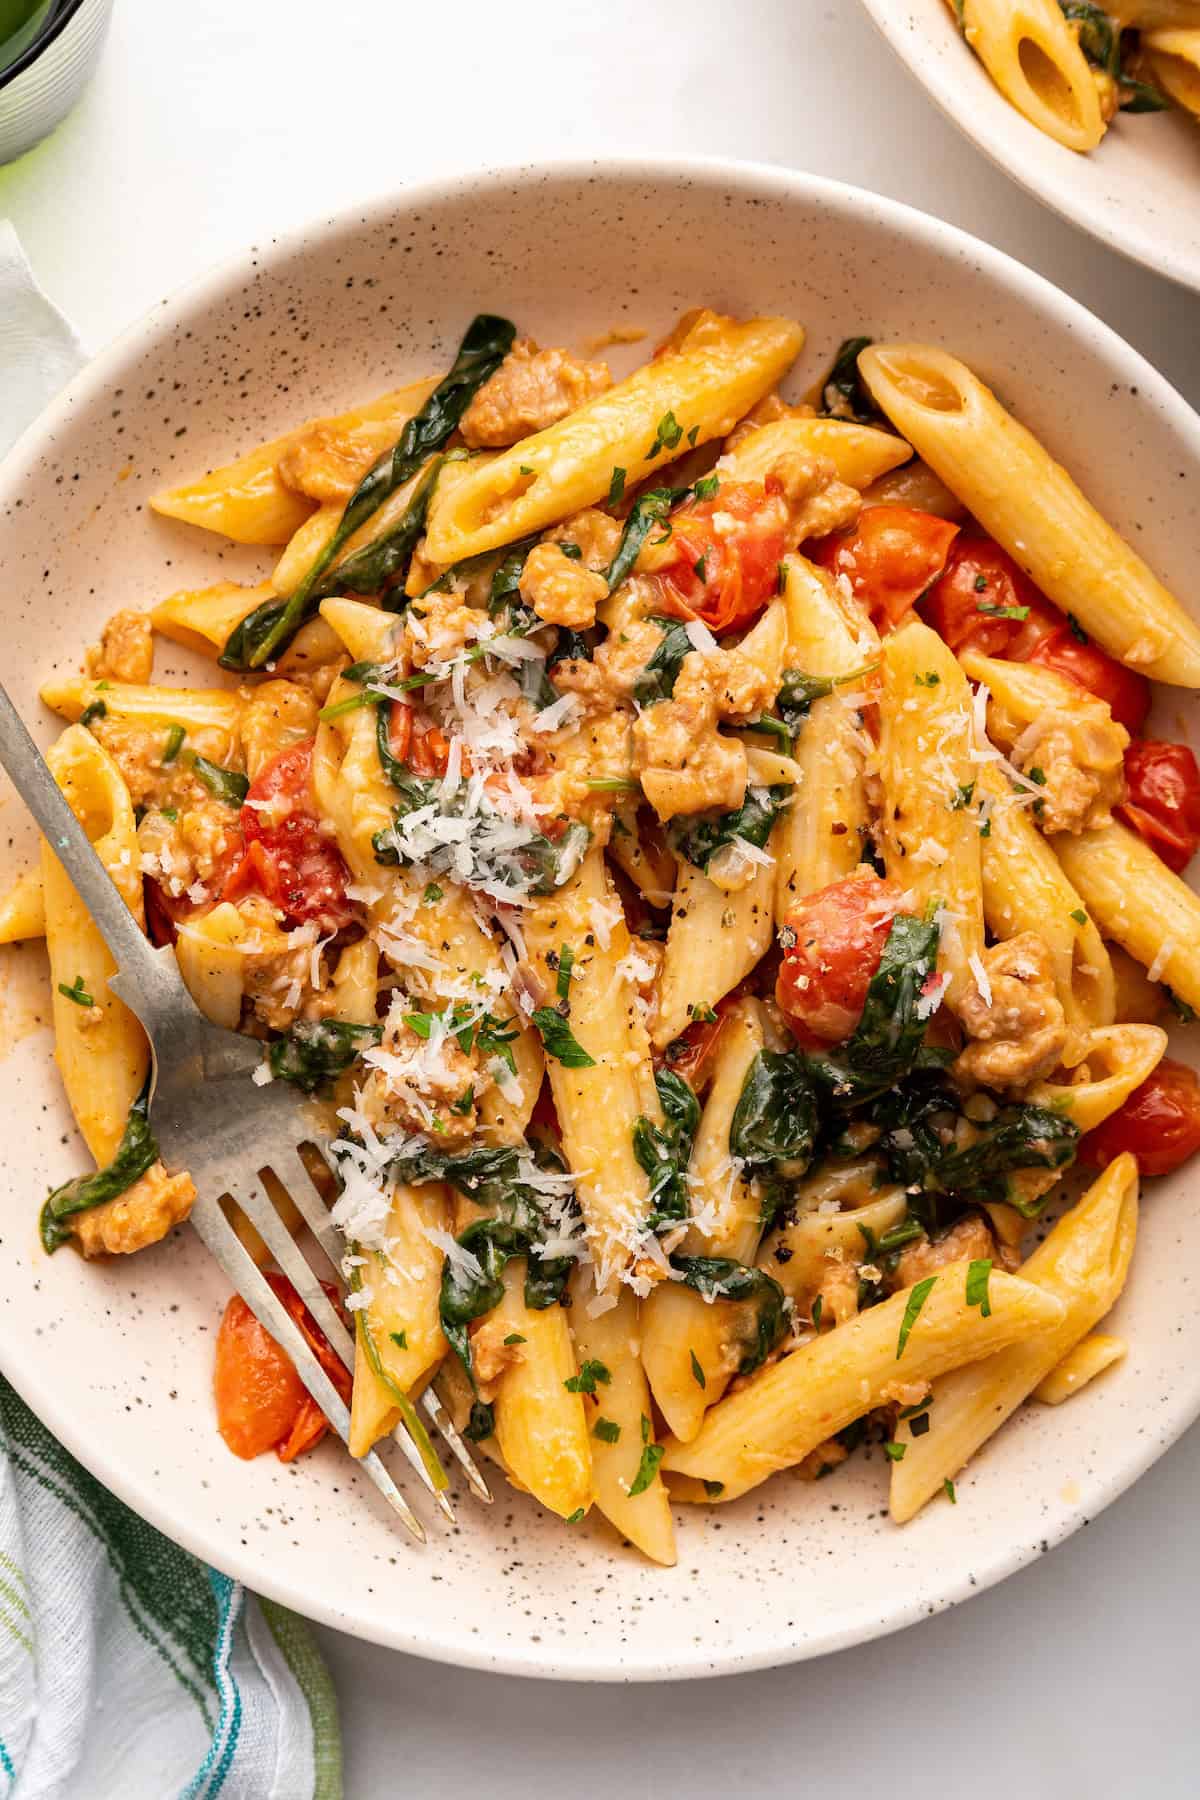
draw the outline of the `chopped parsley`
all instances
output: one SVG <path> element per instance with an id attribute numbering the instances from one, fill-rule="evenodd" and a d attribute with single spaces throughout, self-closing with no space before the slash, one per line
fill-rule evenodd
<path id="1" fill-rule="evenodd" d="M 585 1508 L 581 1506 L 576 1509 L 571 1515 L 567 1516 L 565 1523 L 572 1525 L 581 1522 L 585 1516 Z"/>
<path id="2" fill-rule="evenodd" d="M 884 1446 L 887 1457 L 894 1462 L 902 1460 L 906 1452 L 907 1447 L 906 1443 L 899 1441 L 887 1441 Z"/>
<path id="3" fill-rule="evenodd" d="M 1074 614 L 1068 611 L 1067 616 L 1068 623 L 1072 636 L 1079 642 L 1085 644 L 1089 642 L 1088 635 Z"/>
<path id="4" fill-rule="evenodd" d="M 706 1389 L 706 1376 L 693 1348 L 689 1353 L 691 1369 L 693 1378 L 702 1390 Z"/>
<path id="5" fill-rule="evenodd" d="M 910 1292 L 903 1316 L 898 1337 L 896 1356 L 897 1361 L 901 1357 L 906 1346 L 909 1336 L 936 1281 L 936 1276 L 929 1276 L 916 1284 Z"/>
<path id="6" fill-rule="evenodd" d="M 974 587 L 976 592 L 984 592 L 988 587 L 988 581 L 986 576 L 980 574 L 975 577 Z"/>
<path id="7" fill-rule="evenodd" d="M 621 1433 L 621 1428 L 618 1423 L 604 1417 L 598 1417 L 593 1426 L 593 1435 L 604 1443 L 614 1444 L 619 1440 Z"/>
<path id="8" fill-rule="evenodd" d="M 655 439 L 647 453 L 647 459 L 652 460 L 664 450 L 669 449 L 674 450 L 680 442 L 683 435 L 683 429 L 676 419 L 673 410 L 668 410 L 658 422 Z"/>
<path id="9" fill-rule="evenodd" d="M 1088 921 L 1087 914 L 1084 909 L 1080 908 L 1072 911 L 1069 916 L 1074 921 L 1081 926 L 1085 926 Z"/>
<path id="10" fill-rule="evenodd" d="M 993 1264 L 991 1259 L 975 1259 L 969 1264 L 966 1281 L 966 1301 L 969 1306 L 979 1306 L 981 1317 L 986 1318 L 991 1315 L 989 1280 Z"/>
<path id="11" fill-rule="evenodd" d="M 183 726 L 178 723 L 173 723 L 169 728 L 161 760 L 162 766 L 167 766 L 174 762 L 183 746 L 186 734 Z"/>
<path id="12" fill-rule="evenodd" d="M 57 983 L 57 991 L 70 1001 L 81 1007 L 90 1009 L 95 1003 L 92 995 L 84 988 L 82 975 L 77 974 L 72 984 L 68 985 L 62 982 Z"/>
<path id="13" fill-rule="evenodd" d="M 612 1379 L 611 1372 L 603 1362 L 595 1359 L 587 1359 L 582 1364 L 577 1374 L 565 1380 L 564 1386 L 568 1392 L 595 1395 L 597 1383 L 610 1384 Z"/>
<path id="14" fill-rule="evenodd" d="M 704 500 L 715 497 L 719 491 L 720 483 L 719 477 L 713 474 L 696 481 L 693 486 L 693 495 L 698 500 Z"/>
<path id="15" fill-rule="evenodd" d="M 563 556 L 572 561 L 579 561 L 582 557 L 582 549 L 577 543 L 566 541 L 560 542 L 558 546 Z"/>
<path id="16" fill-rule="evenodd" d="M 724 1491 L 725 1485 L 722 1481 L 709 1480 L 705 1479 L 702 1484 L 708 1498 L 713 1499 L 717 1498 Z"/>
<path id="17" fill-rule="evenodd" d="M 1002 605 L 988 601 L 979 601 L 976 608 L 979 613 L 995 618 L 1022 621 L 1028 618 L 1031 608 L 1027 605 Z"/>
<path id="18" fill-rule="evenodd" d="M 917 673 L 914 678 L 916 686 L 932 688 L 940 684 L 940 674 L 935 671 L 927 671 L 923 673 Z"/>
<path id="19" fill-rule="evenodd" d="M 503 1343 L 506 1347 L 526 1343 L 527 1339 L 522 1333 L 514 1332 L 509 1334 L 504 1338 Z"/>
<path id="20" fill-rule="evenodd" d="M 943 1489 L 951 1504 L 957 1504 L 957 1499 L 955 1485 L 950 1478 L 946 1477 L 943 1481 Z"/>
<path id="21" fill-rule="evenodd" d="M 554 1007 L 544 1006 L 533 1011 L 532 1021 L 540 1035 L 545 1051 L 567 1068 L 587 1068 L 596 1066 L 594 1058 L 579 1044 L 565 1018 Z"/>
<path id="22" fill-rule="evenodd" d="M 435 882 L 430 881 L 425 887 L 421 901 L 425 905 L 434 905 L 444 897 L 443 889 Z"/>
<path id="23" fill-rule="evenodd" d="M 665 1452 L 665 1446 L 647 1443 L 644 1447 L 634 1480 L 629 1489 L 629 1497 L 636 1497 L 648 1489 L 655 1477 Z"/>
<path id="24" fill-rule="evenodd" d="M 559 999 L 565 1001 L 569 1000 L 571 976 L 576 954 L 571 946 L 564 943 L 559 953 L 556 983 L 556 992 Z"/>
<path id="25" fill-rule="evenodd" d="M 402 1331 L 389 1333 L 391 1341 L 399 1348 L 403 1350 L 408 1348 L 406 1332 Z"/>
<path id="26" fill-rule="evenodd" d="M 707 552 L 693 564 L 693 571 L 699 580 L 706 581 L 707 577 Z"/>
<path id="27" fill-rule="evenodd" d="M 687 434 L 687 441 L 690 447 L 695 447 L 699 433 L 700 426 L 697 424 L 690 428 Z"/>
<path id="28" fill-rule="evenodd" d="M 954 797 L 950 804 L 950 811 L 963 810 L 970 806 L 974 795 L 976 782 L 972 781 L 958 786 Z"/>
<path id="29" fill-rule="evenodd" d="M 615 465 L 612 470 L 607 504 L 611 507 L 615 507 L 622 501 L 625 489 L 626 469 Z"/>

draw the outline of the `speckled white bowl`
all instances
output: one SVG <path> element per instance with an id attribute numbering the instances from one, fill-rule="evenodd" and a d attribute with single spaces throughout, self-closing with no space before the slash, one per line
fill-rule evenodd
<path id="1" fill-rule="evenodd" d="M 944 0 L 863 0 L 864 6 L 887 41 L 937 105 L 994 163 L 1059 214 L 1122 254 L 1189 287 L 1200 290 L 1200 125 L 1178 110 L 1162 115 L 1121 115 L 1096 151 L 1084 156 L 1063 147 L 1027 120 L 1005 99 L 963 39 Z"/>
<path id="2" fill-rule="evenodd" d="M 938 339 L 962 354 L 1018 408 L 1167 578 L 1187 593 L 1194 573 L 1200 422 L 1145 362 L 1072 301 L 990 248 L 897 204 L 820 180 L 763 168 L 660 162 L 542 167 L 444 183 L 258 249 L 163 305 L 90 366 L 0 468 L 5 679 L 44 743 L 54 728 L 34 699 L 39 679 L 77 664 L 81 645 L 117 605 L 146 605 L 178 586 L 262 567 L 256 556 L 150 515 L 145 498 L 164 482 L 210 466 L 299 420 L 440 366 L 477 307 L 507 312 L 544 342 L 575 342 L 617 324 L 659 331 L 688 305 L 793 314 L 809 326 L 798 392 L 851 332 Z M 885 1469 L 878 1451 L 813 1487 L 783 1476 L 735 1506 L 679 1510 L 680 1560 L 673 1572 L 646 1566 L 599 1522 L 569 1531 L 502 1487 L 491 1513 L 465 1501 L 457 1534 L 414 1551 L 339 1450 L 329 1445 L 294 1467 L 234 1461 L 216 1435 L 210 1393 L 213 1337 L 227 1289 L 186 1229 L 151 1253 L 99 1267 L 40 1253 L 34 1223 L 45 1188 L 79 1168 L 82 1156 L 51 1064 L 41 949 L 0 951 L 11 1046 L 0 1065 L 3 1134 L 0 1363 L 36 1411 L 104 1482 L 172 1537 L 263 1592 L 352 1633 L 437 1658 L 527 1675 L 643 1680 L 736 1671 L 828 1651 L 914 1621 L 996 1580 L 1074 1530 L 1132 1481 L 1200 1410 L 1200 1366 L 1183 1349 L 1200 1266 L 1200 1194 L 1193 1180 L 1158 1184 L 1117 1324 L 1132 1340 L 1129 1361 L 1065 1408 L 1021 1415 L 960 1482 L 958 1507 L 937 1502 L 904 1531 L 887 1520 Z M 0 813 L 6 862 L 18 864 L 34 840 L 9 790 Z M 159 678 L 178 677 L 184 663 L 167 644 Z"/>

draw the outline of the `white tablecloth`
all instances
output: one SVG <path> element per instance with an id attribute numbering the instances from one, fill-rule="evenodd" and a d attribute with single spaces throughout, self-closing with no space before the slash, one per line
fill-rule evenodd
<path id="1" fill-rule="evenodd" d="M 658 0 L 525 0 L 517 7 L 462 0 L 453 8 L 383 0 L 211 0 L 203 7 L 121 0 L 102 72 L 80 109 L 50 142 L 0 176 L 0 214 L 12 217 L 42 283 L 96 347 L 172 289 L 221 258 L 276 231 L 445 169 L 596 150 L 703 152 L 793 164 L 892 194 L 992 240 L 1087 302 L 1200 405 L 1200 300 L 1116 258 L 1024 196 L 943 121 L 887 50 L 853 0 L 694 0 L 685 8 Z M 341 1693 L 349 1796 L 480 1792 L 495 1800 L 566 1788 L 581 1800 L 669 1795 L 722 1800 L 733 1790 L 794 1794 L 849 1782 L 865 1795 L 969 1793 L 973 1800 L 1149 1794 L 1160 1800 L 1196 1793 L 1195 1620 L 1200 1599 L 1200 1432 L 1194 1432 L 1127 1497 L 1065 1546 L 985 1596 L 904 1634 L 827 1660 L 717 1684 L 585 1691 L 448 1670 L 321 1633 Z"/>

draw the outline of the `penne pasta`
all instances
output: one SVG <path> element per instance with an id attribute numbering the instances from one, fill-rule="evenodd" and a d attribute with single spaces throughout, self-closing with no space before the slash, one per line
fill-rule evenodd
<path id="1" fill-rule="evenodd" d="M 1173 873 L 1137 833 L 1116 822 L 1100 829 L 1056 840 L 1055 848 L 1066 875 L 1106 937 L 1114 940 L 1189 1006 L 1200 1011 L 1200 900 L 1181 878 Z"/>
<path id="2" fill-rule="evenodd" d="M 902 1291 L 764 1369 L 710 1412 L 699 1434 L 689 1445 L 668 1441 L 662 1469 L 702 1480 L 711 1499 L 723 1503 L 737 1498 L 782 1468 L 793 1467 L 831 1436 L 888 1399 L 887 1390 L 897 1381 L 915 1385 L 992 1355 L 1030 1334 L 1046 1333 L 1063 1319 L 1065 1308 L 1055 1296 L 1029 1282 L 993 1269 L 990 1279 L 990 1313 L 966 1303 L 967 1263 L 955 1262 L 940 1270 L 899 1350 L 899 1338 L 914 1290 Z"/>
<path id="3" fill-rule="evenodd" d="M 591 1444 L 582 1395 L 566 1386 L 578 1373 L 566 1312 L 556 1305 L 540 1311 L 527 1307 L 523 1295 L 525 1264 L 522 1259 L 510 1263 L 504 1274 L 504 1296 L 492 1317 L 496 1333 L 520 1339 L 513 1358 L 497 1379 L 495 1400 L 496 1442 L 516 1482 L 547 1508 L 567 1520 L 587 1511 L 593 1500 L 593 1474 Z"/>
<path id="4" fill-rule="evenodd" d="M 1162 29 L 1147 33 L 1142 42 L 1153 78 L 1166 94 L 1195 118 L 1200 118 L 1200 24 L 1193 24 L 1191 28 Z"/>
<path id="5" fill-rule="evenodd" d="M 942 350 L 916 343 L 867 348 L 859 359 L 859 368 L 879 405 L 980 522 L 1057 605 L 1076 616 L 1085 630 L 1114 656 L 1153 680 L 1188 686 L 1200 685 L 1200 629 L 1142 560 L 1093 507 L 1067 473 L 961 361 Z"/>
<path id="6" fill-rule="evenodd" d="M 934 1383 L 927 1432 L 915 1438 L 907 1421 L 898 1422 L 896 1436 L 906 1447 L 902 1460 L 892 1463 L 890 1507 L 898 1523 L 910 1518 L 956 1474 L 1028 1396 L 1113 1307 L 1123 1287 L 1136 1236 L 1138 1208 L 1138 1171 L 1131 1155 L 1120 1155 L 1102 1174 L 1021 1267 L 1021 1279 L 1058 1303 L 1058 1312 L 1025 1342 L 1009 1344 L 1001 1353 L 971 1367 L 956 1369 Z"/>
<path id="7" fill-rule="evenodd" d="M 734 892 L 723 890 L 692 864 L 680 861 L 660 983 L 658 1015 L 653 1030 L 653 1043 L 661 1049 L 684 1031 L 697 1011 L 710 1007 L 735 987 L 756 966 L 771 941 L 774 913 L 775 871 L 773 865 L 756 867 L 749 883 Z M 768 854 L 772 854 L 778 823 L 767 845 Z"/>
<path id="8" fill-rule="evenodd" d="M 394 1431 L 400 1417 L 396 1394 L 414 1394 L 448 1350 L 438 1309 L 443 1257 L 430 1232 L 445 1232 L 452 1218 L 449 1196 L 440 1183 L 415 1186 L 396 1184 L 385 1232 L 385 1249 L 358 1249 L 367 1261 L 361 1272 L 361 1288 L 369 1297 L 367 1305 L 355 1313 L 355 1357 L 349 1444 L 352 1455 L 363 1456 L 379 1438 Z"/>
<path id="9" fill-rule="evenodd" d="M 181 590 L 151 609 L 149 616 L 156 632 L 184 646 L 208 654 L 221 652 L 231 634 L 247 615 L 274 597 L 274 590 L 269 581 L 250 588 L 233 582 L 223 582 L 201 590 Z"/>
<path id="10" fill-rule="evenodd" d="M 1069 149 L 1082 153 L 1096 148 L 1104 134 L 1105 122 L 1093 73 L 1056 0 L 961 0 L 959 17 L 966 40 L 1010 103 L 1038 128 Z"/>
<path id="11" fill-rule="evenodd" d="M 741 323 L 726 321 L 702 343 L 664 354 L 546 430 L 529 437 L 433 499 L 426 542 L 431 560 L 443 566 L 514 541 L 582 508 L 595 505 L 608 495 L 616 467 L 630 490 L 664 460 L 658 426 L 670 416 L 690 442 L 698 445 L 722 436 L 782 379 L 804 342 L 801 328 L 784 319 L 759 319 Z"/>
<path id="12" fill-rule="evenodd" d="M 874 427 L 826 417 L 790 417 L 768 423 L 747 436 L 719 459 L 718 472 L 736 481 L 764 481 L 782 457 L 792 455 L 825 457 L 834 464 L 838 479 L 862 491 L 912 458 L 912 448 L 900 437 Z"/>
<path id="13" fill-rule="evenodd" d="M 1033 1391 L 1032 1398 L 1046 1405 L 1057 1405 L 1076 1394 L 1089 1382 L 1125 1357 L 1129 1348 L 1124 1340 L 1107 1334 L 1094 1332 L 1074 1346 L 1038 1385 Z"/>
<path id="14" fill-rule="evenodd" d="M 0 944 L 4 944 L 45 937 L 45 905 L 40 859 L 38 865 L 22 873 L 15 881 L 0 901 Z"/>

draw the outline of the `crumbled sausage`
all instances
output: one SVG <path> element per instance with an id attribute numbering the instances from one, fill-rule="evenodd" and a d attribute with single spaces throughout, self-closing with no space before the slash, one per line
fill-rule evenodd
<path id="1" fill-rule="evenodd" d="M 855 489 L 839 480 L 835 464 L 828 458 L 792 450 L 776 459 L 768 473 L 766 485 L 768 493 L 778 490 L 786 506 L 785 547 L 791 551 L 810 538 L 846 528 L 857 520 L 861 507 L 861 497 Z"/>
<path id="2" fill-rule="evenodd" d="M 187 1172 L 170 1176 L 158 1161 L 123 1194 L 75 1216 L 70 1225 L 85 1258 L 108 1254 L 128 1254 L 158 1242 L 189 1214 L 197 1192 Z"/>
<path id="3" fill-rule="evenodd" d="M 145 684 L 151 680 L 153 665 L 153 633 L 149 616 L 124 608 L 113 615 L 104 628 L 99 645 L 89 649 L 86 654 L 87 671 L 93 679 L 108 679 L 133 684 Z"/>
<path id="4" fill-rule="evenodd" d="M 987 1223 L 981 1214 L 972 1212 L 966 1215 L 935 1239 L 926 1238 L 905 1247 L 887 1284 L 892 1292 L 909 1287 L 953 1262 L 980 1259 L 995 1260 L 997 1255 L 995 1240 Z"/>
<path id="5" fill-rule="evenodd" d="M 317 727 L 317 703 L 307 688 L 288 680 L 270 679 L 253 688 L 244 690 L 245 702 L 240 721 L 240 732 L 248 776 L 253 781 L 264 766 L 283 750 L 313 735 Z"/>
<path id="6" fill-rule="evenodd" d="M 574 629 L 584 629 L 594 624 L 597 604 L 608 596 L 608 585 L 603 575 L 586 567 L 581 560 L 572 560 L 558 543 L 544 542 L 533 547 L 527 556 L 519 584 L 521 596 L 539 617 L 548 623 Z"/>
<path id="7" fill-rule="evenodd" d="M 744 745 L 720 735 L 717 724 L 724 718 L 745 719 L 762 710 L 771 698 L 771 680 L 738 651 L 717 650 L 691 653 L 684 658 L 672 697 L 644 710 L 634 726 L 635 757 L 646 795 L 662 819 L 712 808 L 736 809 L 744 799 L 748 768 Z"/>
<path id="8" fill-rule="evenodd" d="M 1124 754 L 1130 740 L 1128 732 L 1112 719 L 1107 705 L 1086 705 L 1050 714 L 1016 736 L 1011 754 L 1015 766 L 1032 777 L 1039 788 L 1035 801 L 1038 822 L 1047 834 L 1081 832 L 1111 824 L 1113 807 L 1125 797 Z M 997 721 L 1002 737 L 1005 726 Z"/>
<path id="9" fill-rule="evenodd" d="M 959 1014 L 972 1040 L 953 1065 L 952 1072 L 960 1081 L 1001 1089 L 1020 1090 L 1051 1072 L 1060 1059 L 1068 1034 L 1064 1011 L 1055 991 L 1050 950 L 1034 932 L 1022 932 L 984 952 L 983 962 L 990 999 L 976 985 L 965 999 Z"/>
<path id="10" fill-rule="evenodd" d="M 331 421 L 315 424 L 278 459 L 277 470 L 280 480 L 293 491 L 320 503 L 347 500 L 379 453 L 379 449 L 369 437 L 338 429 Z"/>
<path id="11" fill-rule="evenodd" d="M 472 448 L 506 447 L 531 434 L 544 430 L 611 386 L 611 375 L 605 363 L 588 363 L 561 349 L 539 350 L 531 339 L 519 340 L 494 375 L 479 389 L 462 417 L 460 427 L 464 441 Z"/>

